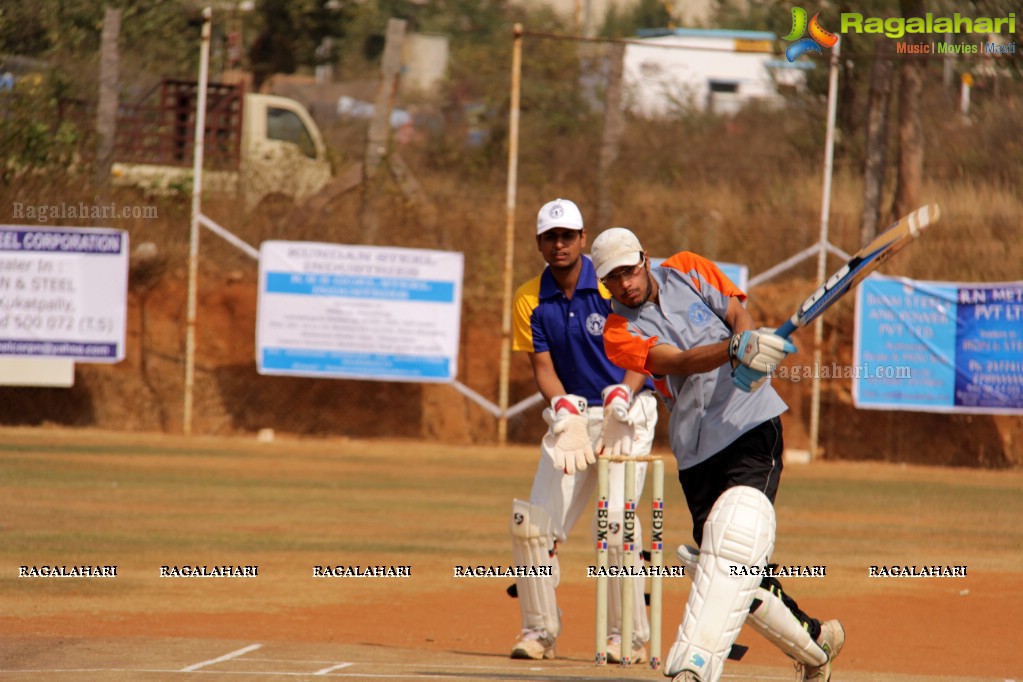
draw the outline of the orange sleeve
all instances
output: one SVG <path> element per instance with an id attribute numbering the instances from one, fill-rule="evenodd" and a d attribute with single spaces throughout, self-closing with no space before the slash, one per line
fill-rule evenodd
<path id="1" fill-rule="evenodd" d="M 603 336 L 605 353 L 610 361 L 623 369 L 645 374 L 650 374 L 645 368 L 647 356 L 650 348 L 658 344 L 658 337 L 653 337 L 646 339 L 629 332 L 627 320 L 619 315 L 611 312 L 606 319 Z"/>
<path id="2" fill-rule="evenodd" d="M 695 275 L 718 290 L 724 297 L 737 297 L 740 301 L 744 302 L 748 296 L 740 289 L 710 260 L 691 252 L 680 252 L 662 262 L 660 267 L 669 267 L 686 274 Z M 694 284 L 699 288 L 699 281 L 694 279 Z"/>

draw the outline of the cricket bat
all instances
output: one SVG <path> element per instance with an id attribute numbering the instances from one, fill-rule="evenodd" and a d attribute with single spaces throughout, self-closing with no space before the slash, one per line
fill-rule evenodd
<path id="1" fill-rule="evenodd" d="M 801 304 L 793 316 L 776 330 L 777 335 L 787 337 L 816 318 L 892 256 L 909 244 L 941 216 L 938 204 L 930 204 L 917 209 L 900 219 L 859 251 Z"/>

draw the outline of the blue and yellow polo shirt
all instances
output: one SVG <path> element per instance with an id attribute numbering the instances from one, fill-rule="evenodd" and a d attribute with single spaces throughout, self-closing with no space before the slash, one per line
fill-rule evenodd
<path id="1" fill-rule="evenodd" d="M 582 255 L 582 268 L 575 291 L 571 299 L 565 296 L 558 287 L 548 267 L 538 276 L 518 287 L 513 300 L 513 350 L 531 352 L 550 352 L 556 372 L 567 392 L 585 397 L 592 405 L 601 405 L 601 391 L 608 385 L 622 382 L 624 371 L 609 360 L 604 351 L 603 330 L 610 309 L 610 293 L 597 279 L 592 261 Z"/>

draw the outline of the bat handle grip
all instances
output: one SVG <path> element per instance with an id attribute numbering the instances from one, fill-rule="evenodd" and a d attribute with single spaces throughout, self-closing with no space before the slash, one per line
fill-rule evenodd
<path id="1" fill-rule="evenodd" d="M 782 337 L 786 338 L 790 337 L 793 332 L 797 329 L 796 325 L 789 319 L 776 330 L 775 334 Z"/>

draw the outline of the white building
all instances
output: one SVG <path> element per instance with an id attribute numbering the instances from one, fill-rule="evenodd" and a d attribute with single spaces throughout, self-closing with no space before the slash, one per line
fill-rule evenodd
<path id="1" fill-rule="evenodd" d="M 778 84 L 801 86 L 806 70 L 815 66 L 809 61 L 790 63 L 774 53 L 776 37 L 772 32 L 682 28 L 644 31 L 639 39 L 625 47 L 623 77 L 627 109 L 638 115 L 652 118 L 669 116 L 687 110 L 708 110 L 720 113 L 733 113 L 750 100 L 778 101 Z"/>

